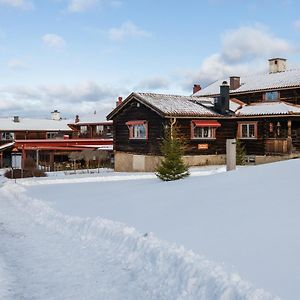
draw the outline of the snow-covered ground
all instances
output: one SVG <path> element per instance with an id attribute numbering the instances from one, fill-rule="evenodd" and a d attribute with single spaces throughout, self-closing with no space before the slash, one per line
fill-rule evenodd
<path id="1" fill-rule="evenodd" d="M 249 299 L 275 299 L 263 290 L 258 290 L 237 275 L 283 299 L 298 299 L 300 294 L 300 220 L 299 216 L 300 204 L 297 188 L 300 159 L 267 165 L 245 168 L 225 174 L 224 167 L 212 167 L 192 170 L 193 176 L 176 182 L 161 182 L 151 174 L 123 174 L 106 171 L 99 174 L 76 175 L 53 174 L 48 178 L 27 179 L 3 183 L 0 194 L 0 299 L 52 299 Z"/>

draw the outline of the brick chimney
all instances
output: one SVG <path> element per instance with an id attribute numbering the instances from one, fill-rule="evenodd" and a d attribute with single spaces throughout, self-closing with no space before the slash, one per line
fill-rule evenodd
<path id="1" fill-rule="evenodd" d="M 122 104 L 123 99 L 121 98 L 123 97 L 118 97 L 118 99 L 116 103 L 116 107 L 117 107 Z"/>
<path id="2" fill-rule="evenodd" d="M 79 116 L 80 115 L 76 115 L 75 119 L 75 123 L 78 123 L 80 121 Z"/>
<path id="3" fill-rule="evenodd" d="M 231 76 L 230 79 L 230 90 L 234 90 L 238 89 L 241 85 L 240 81 L 240 77 L 236 76 Z"/>
<path id="4" fill-rule="evenodd" d="M 201 85 L 199 84 L 194 84 L 193 89 L 193 94 L 194 94 L 201 90 Z"/>

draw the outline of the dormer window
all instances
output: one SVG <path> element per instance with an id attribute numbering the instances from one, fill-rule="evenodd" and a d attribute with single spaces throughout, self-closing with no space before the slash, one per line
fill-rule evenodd
<path id="1" fill-rule="evenodd" d="M 267 101 L 278 101 L 280 99 L 280 95 L 279 91 L 269 91 L 271 92 L 266 92 L 264 96 L 264 100 Z"/>

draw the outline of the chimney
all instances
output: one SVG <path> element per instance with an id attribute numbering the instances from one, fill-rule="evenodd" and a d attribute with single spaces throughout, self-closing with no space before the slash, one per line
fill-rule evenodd
<path id="1" fill-rule="evenodd" d="M 269 59 L 269 72 L 270 74 L 273 73 L 283 72 L 286 71 L 286 62 L 287 60 L 283 58 L 271 58 L 273 59 Z"/>
<path id="2" fill-rule="evenodd" d="M 14 124 L 15 123 L 19 123 L 20 121 L 19 116 L 14 116 L 13 119 Z"/>
<path id="3" fill-rule="evenodd" d="M 75 118 L 75 123 L 78 123 L 80 121 L 79 116 L 80 115 L 76 115 Z"/>
<path id="4" fill-rule="evenodd" d="M 61 120 L 60 112 L 57 110 L 53 110 L 55 111 L 51 112 L 51 119 L 57 121 Z"/>
<path id="5" fill-rule="evenodd" d="M 223 81 L 222 85 L 220 87 L 220 96 L 216 99 L 215 106 L 216 111 L 224 115 L 229 113 L 229 86 L 227 82 L 228 81 Z"/>
<path id="6" fill-rule="evenodd" d="M 194 94 L 201 90 L 201 85 L 198 84 L 194 84 L 193 89 L 193 94 Z"/>
<path id="7" fill-rule="evenodd" d="M 236 76 L 231 76 L 230 79 L 230 90 L 235 90 L 239 88 L 241 86 L 240 81 L 240 77 Z"/>
<path id="8" fill-rule="evenodd" d="M 116 103 L 116 107 L 117 107 L 122 104 L 122 97 L 118 97 L 118 101 Z"/>

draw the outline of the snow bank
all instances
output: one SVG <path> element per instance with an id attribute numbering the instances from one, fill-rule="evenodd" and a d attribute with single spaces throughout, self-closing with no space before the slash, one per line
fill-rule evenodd
<path id="1" fill-rule="evenodd" d="M 11 285 L 12 280 L 7 267 L 4 261 L 0 255 L 0 299 L 7 299 L 5 300 L 11 299 L 10 296 L 12 288 Z M 1 222 L 0 225 L 0 234 L 2 234 L 1 229 Z"/>
<path id="2" fill-rule="evenodd" d="M 78 243 L 78 247 L 86 247 L 98 251 L 105 243 L 110 252 L 114 254 L 115 263 L 121 265 L 133 275 L 131 280 L 140 282 L 146 296 L 142 299 L 213 299 L 227 300 L 232 299 L 266 300 L 271 299 L 278 299 L 261 289 L 256 289 L 249 283 L 243 280 L 236 274 L 228 274 L 219 266 L 209 261 L 205 258 L 183 248 L 157 239 L 151 233 L 141 234 L 134 229 L 123 224 L 100 218 L 83 218 L 66 216 L 54 210 L 41 201 L 24 195 L 25 188 L 12 183 L 7 183 L 0 190 L 0 198 L 4 197 L 23 215 L 31 219 L 34 224 L 44 227 L 59 235 L 69 238 Z M 1 290 L 5 292 L 5 284 Z M 0 261 L 0 273 L 1 271 L 1 259 Z M 4 273 L 3 278 L 7 278 Z"/>
<path id="3" fill-rule="evenodd" d="M 49 178 L 32 178 L 18 179 L 18 183 L 25 186 L 45 185 L 58 184 L 88 183 L 97 182 L 102 182 L 123 181 L 134 180 L 155 179 L 158 177 L 153 173 L 132 173 L 112 172 L 108 170 L 101 170 L 101 173 L 80 173 L 65 176 L 69 173 L 57 172 L 48 173 Z M 190 168 L 191 176 L 194 177 L 203 176 L 207 176 L 215 174 L 222 173 L 226 171 L 226 166 L 206 166 L 204 167 L 198 167 Z"/>

